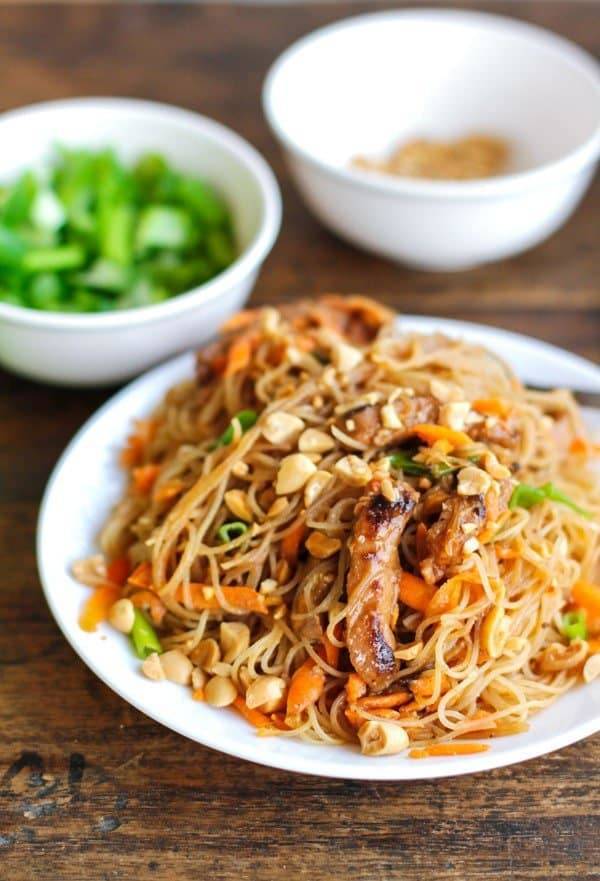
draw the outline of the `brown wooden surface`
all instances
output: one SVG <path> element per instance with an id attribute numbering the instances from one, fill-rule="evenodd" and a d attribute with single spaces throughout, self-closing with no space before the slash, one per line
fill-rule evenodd
<path id="1" fill-rule="evenodd" d="M 52 620 L 42 596 L 35 567 L 34 543 L 37 508 L 48 473 L 70 436 L 109 392 L 51 390 L 0 372 L 0 550 L 3 570 L 0 591 L 0 878 L 15 881 L 34 879 L 242 879 L 437 879 L 600 879 L 599 736 L 527 764 L 472 777 L 423 783 L 371 784 L 292 776 L 218 755 L 167 731 L 128 706 L 95 678 L 65 643 Z M 281 181 L 285 205 L 283 231 L 253 297 L 256 302 L 332 290 L 365 292 L 380 297 L 400 310 L 466 318 L 534 334 L 598 360 L 600 352 L 600 264 L 597 247 L 599 180 L 566 228 L 527 255 L 469 273 L 437 275 L 410 272 L 361 253 L 331 237 L 309 217 L 296 196 L 261 115 L 258 92 L 267 66 L 290 41 L 315 27 L 362 8 L 347 4 L 280 7 L 18 6 L 0 8 L 0 110 L 43 99 L 86 94 L 119 94 L 162 100 L 198 110 L 233 126 L 266 153 Z M 485 6 L 553 28 L 595 52 L 600 45 L 600 18 L 596 2 L 525 2 Z"/>

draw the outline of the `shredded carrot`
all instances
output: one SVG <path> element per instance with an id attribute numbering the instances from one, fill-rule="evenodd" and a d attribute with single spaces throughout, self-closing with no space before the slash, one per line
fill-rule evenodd
<path id="1" fill-rule="evenodd" d="M 161 469 L 159 465 L 155 464 L 148 464 L 146 465 L 137 467 L 132 470 L 134 487 L 135 491 L 139 493 L 145 494 L 149 493 Z"/>
<path id="2" fill-rule="evenodd" d="M 121 453 L 120 461 L 123 466 L 130 468 L 140 463 L 145 449 L 152 439 L 155 430 L 155 426 L 153 420 L 137 420 L 135 424 L 135 431 L 128 438 L 125 446 Z"/>
<path id="3" fill-rule="evenodd" d="M 147 589 L 142 589 L 131 594 L 129 598 L 136 608 L 147 609 L 154 624 L 160 625 L 166 613 L 166 607 L 160 598 L 153 590 Z"/>
<path id="4" fill-rule="evenodd" d="M 196 700 L 197 701 L 203 701 L 205 700 L 204 689 L 201 687 L 192 691 L 192 699 Z"/>
<path id="5" fill-rule="evenodd" d="M 252 354 L 252 341 L 248 335 L 239 337 L 232 342 L 227 355 L 227 363 L 225 369 L 225 376 L 230 377 L 247 368 L 250 362 Z"/>
<path id="6" fill-rule="evenodd" d="M 310 658 L 293 674 L 290 684 L 287 700 L 287 716 L 298 716 L 318 700 L 323 691 L 325 683 L 325 675 L 323 670 Z"/>
<path id="7" fill-rule="evenodd" d="M 166 481 L 156 488 L 153 494 L 153 499 L 158 502 L 168 501 L 180 494 L 186 485 L 180 479 L 174 479 Z"/>
<path id="8" fill-rule="evenodd" d="M 277 712 L 271 714 L 270 718 L 274 726 L 280 730 L 285 731 L 290 730 L 288 725 L 286 724 L 284 714 Z"/>
<path id="9" fill-rule="evenodd" d="M 425 612 L 429 605 L 437 590 L 435 586 L 429 584 L 422 579 L 403 570 L 400 578 L 399 593 L 400 600 L 411 608 L 423 612 Z"/>
<path id="10" fill-rule="evenodd" d="M 357 705 L 365 709 L 394 708 L 409 703 L 412 699 L 412 695 L 408 692 L 400 691 L 384 695 L 371 695 L 360 698 L 357 702 Z"/>
<path id="11" fill-rule="evenodd" d="M 243 717 L 255 728 L 272 728 L 273 724 L 271 720 L 268 716 L 256 709 L 252 709 L 248 707 L 244 699 L 239 694 L 233 702 L 234 706 Z"/>
<path id="12" fill-rule="evenodd" d="M 588 645 L 590 654 L 595 654 L 600 653 L 600 639 L 594 638 L 588 640 Z"/>
<path id="13" fill-rule="evenodd" d="M 131 569 L 131 565 L 127 557 L 123 557 L 113 559 L 107 566 L 107 575 L 109 580 L 117 584 L 122 585 L 126 582 Z"/>
<path id="14" fill-rule="evenodd" d="M 96 589 L 86 601 L 79 618 L 79 626 L 84 630 L 88 632 L 93 632 L 101 622 L 106 620 L 111 606 L 121 597 L 121 588 L 113 585 L 107 585 Z"/>
<path id="15" fill-rule="evenodd" d="M 510 403 L 500 398 L 491 398 L 487 399 L 478 399 L 472 402 L 472 409 L 479 413 L 486 415 L 491 415 L 503 418 L 507 416 L 512 409 Z"/>
<path id="16" fill-rule="evenodd" d="M 354 706 L 347 706 L 344 711 L 346 718 L 351 726 L 356 729 L 360 728 L 365 721 L 364 717 L 358 712 Z"/>
<path id="17" fill-rule="evenodd" d="M 428 703 L 433 694 L 434 689 L 435 677 L 433 671 L 426 671 L 417 679 L 410 684 L 410 688 L 418 702 L 423 705 Z M 441 693 L 444 694 L 450 688 L 450 679 L 444 674 L 442 674 L 441 685 Z"/>
<path id="18" fill-rule="evenodd" d="M 397 710 L 389 708 L 374 708 L 367 710 L 370 714 L 382 719 L 397 720 L 401 718 L 400 712 Z"/>
<path id="19" fill-rule="evenodd" d="M 337 667 L 339 660 L 340 651 L 339 647 L 331 643 L 331 642 L 325 634 L 322 638 L 322 645 L 320 646 L 318 651 L 321 657 L 332 667 L 338 668 Z"/>
<path id="20" fill-rule="evenodd" d="M 411 701 L 411 702 L 399 707 L 398 712 L 398 717 L 405 717 L 414 714 L 423 707 L 416 701 Z"/>
<path id="21" fill-rule="evenodd" d="M 220 331 L 225 334 L 245 328 L 257 317 L 257 310 L 243 310 L 234 314 L 221 326 Z"/>
<path id="22" fill-rule="evenodd" d="M 503 560 L 517 559 L 520 555 L 516 550 L 508 546 L 499 544 L 495 546 L 495 553 L 498 560 Z"/>
<path id="23" fill-rule="evenodd" d="M 152 565 L 148 562 L 141 562 L 129 576 L 127 580 L 130 585 L 141 588 L 152 587 Z"/>
<path id="24" fill-rule="evenodd" d="M 281 553 L 283 557 L 290 566 L 295 566 L 298 559 L 301 545 L 305 537 L 307 530 L 303 521 L 298 521 L 283 538 L 281 542 Z"/>
<path id="25" fill-rule="evenodd" d="M 416 425 L 410 430 L 426 443 L 431 445 L 438 441 L 446 441 L 451 444 L 451 448 L 459 448 L 472 445 L 472 440 L 466 433 L 435 424 L 424 423 Z"/>
<path id="26" fill-rule="evenodd" d="M 367 686 L 363 679 L 356 673 L 350 673 L 345 686 L 347 702 L 352 705 L 357 702 L 359 698 L 366 694 L 367 690 Z"/>
<path id="27" fill-rule="evenodd" d="M 443 614 L 455 608 L 460 601 L 463 586 L 462 579 L 458 577 L 449 579 L 437 590 L 427 606 L 425 613 L 426 617 Z"/>
<path id="28" fill-rule="evenodd" d="M 569 447 L 569 453 L 576 454 L 589 455 L 589 444 L 584 438 L 580 437 L 575 437 L 572 441 Z"/>
<path id="29" fill-rule="evenodd" d="M 450 756 L 465 755 L 479 753 L 489 750 L 489 745 L 477 743 L 458 743 L 446 743 L 434 744 L 428 747 L 420 748 L 416 748 L 409 751 L 408 756 L 414 759 L 421 759 L 429 757 L 442 756 Z"/>
<path id="30" fill-rule="evenodd" d="M 267 614 L 268 610 L 264 596 L 251 588 L 243 586 L 220 585 L 226 602 L 247 613 L 254 612 L 260 614 Z M 190 583 L 188 587 L 193 608 L 197 611 L 208 610 L 217 610 L 221 608 L 214 587 L 198 583 Z M 175 593 L 175 599 L 179 602 L 184 603 L 185 592 L 183 587 L 179 586 Z"/>
<path id="31" fill-rule="evenodd" d="M 572 599 L 576 604 L 584 609 L 593 616 L 600 615 L 600 586 L 584 580 L 579 580 L 572 589 Z"/>

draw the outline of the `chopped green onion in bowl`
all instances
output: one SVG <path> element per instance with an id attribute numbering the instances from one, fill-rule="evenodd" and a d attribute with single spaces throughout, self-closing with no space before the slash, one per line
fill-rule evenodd
<path id="1" fill-rule="evenodd" d="M 225 270 L 237 258 L 230 211 L 221 197 L 206 182 L 171 169 L 165 158 L 156 154 L 143 155 L 130 169 L 110 150 L 59 149 L 49 170 L 24 173 L 16 182 L 0 187 L 0 302 L 44 311 L 61 312 L 102 312 L 147 306 L 164 301 L 204 283 Z"/>

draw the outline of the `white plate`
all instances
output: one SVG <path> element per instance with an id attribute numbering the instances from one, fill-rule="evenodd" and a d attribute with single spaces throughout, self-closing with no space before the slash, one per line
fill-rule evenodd
<path id="1" fill-rule="evenodd" d="M 191 699 L 189 690 L 167 682 L 156 684 L 144 678 L 126 639 L 105 625 L 90 635 L 78 627 L 78 615 L 88 591 L 74 580 L 69 572 L 73 561 L 95 552 L 98 531 L 123 489 L 123 477 L 117 465 L 117 453 L 131 429 L 132 419 L 149 414 L 170 387 L 193 373 L 193 356 L 189 354 L 178 357 L 131 383 L 102 407 L 80 430 L 57 463 L 45 493 L 39 520 L 37 543 L 39 572 L 50 609 L 68 641 L 86 664 L 111 688 L 132 705 L 165 726 L 204 745 L 241 758 L 277 768 L 332 777 L 380 780 L 422 779 L 482 771 L 539 756 L 579 740 L 600 730 L 600 682 L 578 687 L 535 716 L 529 732 L 492 741 L 488 752 L 464 757 L 433 758 L 416 762 L 404 756 L 366 758 L 353 747 L 314 746 L 291 738 L 261 738 L 232 710 L 213 709 Z M 441 331 L 482 343 L 509 360 L 525 382 L 544 384 L 549 383 L 600 392 L 600 369 L 584 359 L 530 338 L 483 326 L 432 318 L 405 317 L 401 326 L 424 332 Z M 588 411 L 594 428 L 600 428 L 600 411 Z"/>

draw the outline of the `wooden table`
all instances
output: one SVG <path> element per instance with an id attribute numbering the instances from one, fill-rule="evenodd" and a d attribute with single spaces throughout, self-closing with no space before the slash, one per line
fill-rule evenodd
<path id="1" fill-rule="evenodd" d="M 410 784 L 355 783 L 294 776 L 248 764 L 214 753 L 167 731 L 128 706 L 98 681 L 68 647 L 50 616 L 40 590 L 33 553 L 37 507 L 50 469 L 71 435 L 110 393 L 47 388 L 1 373 L 0 378 L 0 544 L 2 567 L 0 618 L 0 877 L 11 881 L 158 878 L 170 881 L 206 879 L 411 879 L 600 879 L 599 736 L 527 764 L 472 777 Z M 366 255 L 336 240 L 308 216 L 296 195 L 262 117 L 259 102 L 260 85 L 268 65 L 289 42 L 317 26 L 362 9 L 352 4 L 279 7 L 81 6 L 0 8 L 1 109 L 46 99 L 85 94 L 120 94 L 171 102 L 200 111 L 236 128 L 268 156 L 282 184 L 285 212 L 282 233 L 253 297 L 255 303 L 332 290 L 374 294 L 402 311 L 466 318 L 531 333 L 596 359 L 600 354 L 600 265 L 597 236 L 600 179 L 566 228 L 527 255 L 465 274 L 418 274 Z M 516 15 L 563 33 L 594 52 L 600 46 L 600 21 L 595 3 L 535 2 L 487 4 L 486 9 Z"/>

